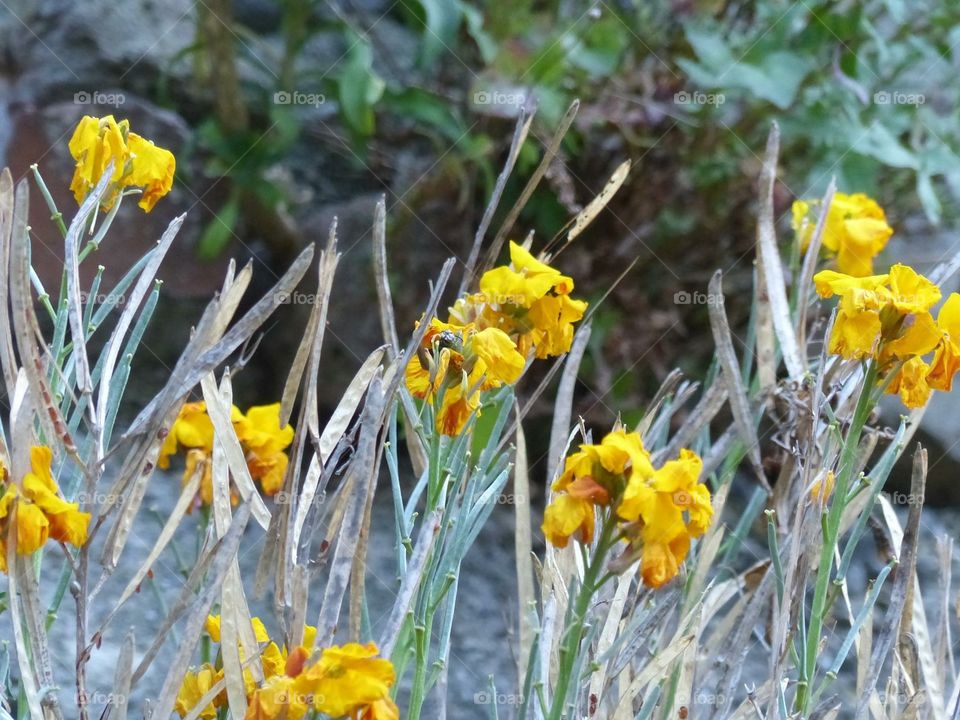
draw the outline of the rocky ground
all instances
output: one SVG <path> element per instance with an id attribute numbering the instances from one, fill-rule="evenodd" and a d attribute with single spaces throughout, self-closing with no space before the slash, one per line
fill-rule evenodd
<path id="1" fill-rule="evenodd" d="M 469 719 L 488 717 L 489 676 L 494 676 L 502 704 L 512 705 L 517 691 L 513 630 L 517 615 L 515 564 L 512 547 L 513 507 L 499 504 L 466 561 L 461 575 L 459 604 L 453 631 L 449 681 L 449 717 Z M 154 567 L 154 580 L 143 583 L 140 594 L 125 605 L 104 635 L 102 645 L 92 651 L 87 671 L 92 717 L 98 717 L 113 684 L 120 642 L 130 627 L 136 634 L 135 665 L 139 662 L 183 581 L 182 566 L 190 567 L 195 553 L 197 517 L 186 519 L 175 540 L 176 548 L 168 548 Z M 179 477 L 159 472 L 151 481 L 143 511 L 116 572 L 104 588 L 89 622 L 94 629 L 152 546 L 179 487 Z M 398 587 L 394 550 L 393 508 L 389 485 L 381 486 L 374 508 L 367 580 L 369 614 L 374 636 L 386 621 Z M 74 678 L 74 606 L 69 594 L 65 599 L 50 641 L 56 678 Z M 134 718 L 139 715 L 145 699 L 158 693 L 179 638 L 173 633 L 150 670 L 132 694 L 130 701 Z M 259 527 L 249 527 L 238 554 L 242 575 L 252 584 L 265 535 Z M 250 598 L 251 613 L 264 617 L 271 632 L 272 603 L 266 598 Z M 60 561 L 46 563 L 41 587 L 51 592 L 57 581 Z M 11 637 L 8 614 L 0 614 L 0 637 Z M 73 686 L 61 688 L 62 702 L 71 704 L 76 693 Z M 510 718 L 508 706 L 499 715 Z M 312 606 L 311 616 L 320 610 Z"/>

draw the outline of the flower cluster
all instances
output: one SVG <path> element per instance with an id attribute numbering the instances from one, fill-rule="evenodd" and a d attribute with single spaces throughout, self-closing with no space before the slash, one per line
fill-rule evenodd
<path id="1" fill-rule="evenodd" d="M 859 277 L 873 274 L 873 260 L 885 247 L 894 230 L 888 225 L 883 209 L 872 199 L 863 193 L 847 194 L 838 192 L 834 195 L 825 221 L 822 239 L 822 248 L 831 256 L 836 258 L 837 268 L 843 273 Z M 819 205 L 819 201 L 798 200 L 792 205 L 793 227 L 799 238 L 802 251 L 806 251 L 811 239 L 816 221 L 812 216 L 811 209 Z"/>
<path id="2" fill-rule="evenodd" d="M 252 630 L 258 646 L 263 674 L 263 682 L 257 682 L 249 668 L 243 670 L 244 686 L 248 706 L 245 718 L 249 720 L 298 720 L 314 710 L 329 717 L 368 720 L 399 720 L 399 710 L 390 697 L 390 690 L 395 682 L 395 671 L 389 660 L 379 657 L 376 644 L 349 643 L 324 649 L 314 662 L 310 662 L 317 629 L 304 625 L 302 644 L 289 651 L 271 640 L 262 622 L 257 618 L 252 618 Z M 174 708 L 183 718 L 223 677 L 222 661 L 218 660 L 187 671 Z M 216 718 L 218 709 L 228 705 L 227 693 L 223 689 L 200 713 L 201 718 Z M 207 617 L 206 631 L 214 643 L 220 644 L 220 615 Z"/>
<path id="3" fill-rule="evenodd" d="M 143 190 L 139 205 L 145 212 L 151 211 L 158 200 L 171 190 L 175 169 L 175 158 L 171 152 L 130 131 L 128 119 L 118 122 L 111 115 L 101 118 L 86 116 L 81 119 L 69 143 L 70 152 L 76 162 L 71 188 L 79 205 L 97 184 L 112 160 L 113 164 L 111 184 L 100 206 L 105 210 L 111 208 L 124 188 L 135 187 Z"/>
<path id="4" fill-rule="evenodd" d="M 814 278 L 817 291 L 824 298 L 836 295 L 840 298 L 836 321 L 828 345 L 829 351 L 847 359 L 876 360 L 879 380 L 889 381 L 886 392 L 898 394 L 905 405 L 912 408 L 923 406 L 934 389 L 949 391 L 960 364 L 960 295 L 952 293 L 941 308 L 935 321 L 929 310 L 941 299 L 941 291 L 935 284 L 908 266 L 897 264 L 887 274 L 862 277 L 854 277 L 827 270 L 818 273 Z M 930 362 L 923 358 L 931 353 Z"/>
<path id="5" fill-rule="evenodd" d="M 600 508 L 602 522 L 618 523 L 619 537 L 629 545 L 622 561 L 628 563 L 640 558 L 643 582 L 653 587 L 660 587 L 678 574 L 680 565 L 689 551 L 691 539 L 703 535 L 710 523 L 713 511 L 709 489 L 698 481 L 702 466 L 700 458 L 690 450 L 682 450 L 678 459 L 669 461 L 656 470 L 638 433 L 615 430 L 604 437 L 600 443 L 581 445 L 579 451 L 568 457 L 563 472 L 553 485 L 554 496 L 546 509 L 542 529 L 549 542 L 563 548 L 574 534 L 583 543 L 591 542 L 595 531 L 596 511 Z"/>
<path id="6" fill-rule="evenodd" d="M 280 427 L 280 403 L 252 407 L 244 414 L 235 406 L 231 408 L 231 418 L 235 432 L 246 454 L 247 465 L 254 480 L 258 480 L 264 493 L 270 496 L 275 495 L 282 487 L 288 464 L 286 450 L 295 435 L 291 425 Z M 214 429 L 203 402 L 191 402 L 183 405 L 161 448 L 157 465 L 162 469 L 169 469 L 170 457 L 181 449 L 185 450 L 185 467 L 183 483 L 187 483 L 197 471 L 202 472 L 199 495 L 202 505 L 212 504 L 213 495 L 211 455 L 214 441 Z"/>
<path id="7" fill-rule="evenodd" d="M 523 371 L 525 362 L 513 343 L 503 331 L 493 328 L 479 330 L 472 324 L 462 326 L 441 322 L 434 318 L 427 330 L 417 358 L 408 363 L 406 370 L 406 385 L 411 394 L 418 398 L 437 403 L 436 431 L 448 435 L 458 435 L 472 415 L 479 411 L 481 391 L 516 382 Z"/>
<path id="8" fill-rule="evenodd" d="M 479 282 L 480 292 L 459 299 L 451 310 L 451 322 L 472 323 L 481 329 L 495 327 L 507 333 L 525 359 L 532 354 L 539 359 L 559 356 L 569 351 L 573 338 L 573 324 L 583 318 L 588 303 L 570 298 L 574 285 L 572 279 L 533 257 L 531 253 L 519 244 L 510 241 L 511 265 L 496 267 L 484 273 Z"/>
<path id="9" fill-rule="evenodd" d="M 46 446 L 33 446 L 30 451 L 31 471 L 25 474 L 20 484 L 10 481 L 5 465 L 0 458 L 0 571 L 7 572 L 7 544 L 9 521 L 16 519 L 16 553 L 23 555 L 33 554 L 50 539 L 80 547 L 86 542 L 91 514 L 79 511 L 79 504 L 65 501 L 60 495 L 59 488 L 52 475 L 52 450 Z"/>
<path id="10" fill-rule="evenodd" d="M 460 298 L 450 310 L 448 322 L 432 319 L 416 356 L 406 367 L 406 384 L 411 395 L 434 404 L 436 432 L 452 436 L 459 435 L 470 418 L 479 413 L 482 391 L 515 383 L 522 374 L 529 357 L 544 358 L 561 355 L 569 351 L 573 338 L 573 324 L 582 318 L 587 306 L 586 302 L 569 298 L 574 282 L 555 269 L 537 260 L 523 246 L 510 242 L 511 265 L 493 268 L 480 278 L 480 292 Z"/>

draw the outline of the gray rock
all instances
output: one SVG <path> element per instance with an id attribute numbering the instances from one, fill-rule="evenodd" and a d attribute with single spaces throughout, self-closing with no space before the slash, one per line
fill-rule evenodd
<path id="1" fill-rule="evenodd" d="M 12 0 L 4 13 L 0 13 L 0 35 L 16 63 L 13 74 L 17 77 L 17 100 L 44 104 L 53 101 L 70 101 L 76 92 L 94 93 L 117 87 L 146 96 L 150 95 L 161 73 L 174 73 L 173 60 L 194 42 L 195 4 L 187 0 L 133 0 L 118 3 L 105 0 L 88 0 L 82 4 L 61 0 Z M 177 72 L 185 73 L 189 68 L 188 63 L 180 63 Z"/>

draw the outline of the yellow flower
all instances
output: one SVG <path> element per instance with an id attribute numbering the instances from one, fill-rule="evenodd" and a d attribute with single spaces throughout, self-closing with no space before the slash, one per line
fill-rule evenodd
<path id="1" fill-rule="evenodd" d="M 282 484 L 288 461 L 284 450 L 292 441 L 293 429 L 289 426 L 279 429 L 279 404 L 269 406 L 253 407 L 245 417 L 236 406 L 231 406 L 231 421 L 244 450 L 247 454 L 248 466 L 254 479 L 259 479 L 264 492 L 270 495 L 275 494 Z M 185 450 L 185 468 L 182 481 L 185 486 L 197 471 L 202 472 L 198 496 L 201 504 L 210 505 L 213 501 L 212 466 L 211 461 L 214 439 L 214 429 L 203 402 L 190 402 L 183 405 L 163 442 L 158 459 L 158 468 L 169 469 L 170 457 L 181 449 Z M 231 501 L 236 502 L 238 498 L 231 488 Z"/>
<path id="2" fill-rule="evenodd" d="M 348 643 L 342 646 L 334 646 L 323 650 L 320 659 L 297 676 L 296 687 L 305 694 L 312 694 L 315 709 L 333 718 L 337 718 L 367 709 L 379 702 L 379 714 L 371 717 L 387 718 L 394 717 L 388 713 L 397 711 L 388 693 L 397 678 L 392 664 L 389 660 L 377 657 L 379 650 L 373 642 L 363 645 L 356 643 Z"/>
<path id="3" fill-rule="evenodd" d="M 37 551 L 50 539 L 80 547 L 86 542 L 90 517 L 90 513 L 80 512 L 78 504 L 65 501 L 59 494 L 60 490 L 52 475 L 52 450 L 46 446 L 35 446 L 30 449 L 31 470 L 24 476 L 20 485 L 10 482 L 0 498 L 0 542 L 4 542 L 0 570 L 6 571 L 6 541 L 8 521 L 15 515 L 17 527 L 17 554 L 28 555 Z M 4 467 L 2 476 L 7 475 Z"/>
<path id="4" fill-rule="evenodd" d="M 250 700 L 244 720 L 299 720 L 305 717 L 309 709 L 308 701 L 309 697 L 299 690 L 296 678 L 284 674 L 267 678 L 262 686 L 254 692 Z"/>
<path id="5" fill-rule="evenodd" d="M 931 392 L 931 388 L 928 382 L 929 365 L 920 357 L 915 357 L 905 362 L 889 384 L 886 391 L 889 394 L 898 394 L 904 405 L 909 408 L 916 408 L 923 407 L 929 399 Z"/>
<path id="6" fill-rule="evenodd" d="M 248 409 L 247 413 L 236 418 L 234 424 L 239 438 L 247 454 L 248 467 L 253 478 L 260 481 L 264 493 L 271 496 L 276 494 L 282 487 L 289 460 L 285 451 L 294 438 L 294 429 L 289 424 L 281 428 L 279 423 L 280 415 L 280 402 L 265 406 L 255 406 Z"/>
<path id="7" fill-rule="evenodd" d="M 169 192 L 172 187 L 175 171 L 175 158 L 171 152 L 157 146 L 151 141 L 131 132 L 128 137 L 128 147 L 131 157 L 130 171 L 125 179 L 125 186 L 134 186 L 142 188 L 141 198 L 138 204 L 145 212 L 150 212 L 158 200 Z"/>
<path id="8" fill-rule="evenodd" d="M 70 153 L 76 161 L 75 173 L 70 186 L 79 205 L 99 181 L 110 162 L 114 163 L 111 175 L 111 185 L 100 204 L 104 210 L 111 208 L 122 190 L 128 187 L 140 187 L 143 191 L 138 205 L 148 213 L 160 198 L 171 190 L 175 169 L 175 157 L 168 151 L 130 131 L 127 119 L 117 122 L 111 114 L 103 118 L 87 116 L 81 119 L 69 143 Z"/>
<path id="9" fill-rule="evenodd" d="M 931 388 L 947 392 L 951 391 L 954 377 L 956 373 L 960 368 L 960 295 L 952 292 L 940 309 L 937 319 L 937 325 L 942 335 L 942 341 L 934 356 L 928 376 L 928 382 Z"/>
<path id="10" fill-rule="evenodd" d="M 185 674 L 183 682 L 176 698 L 175 707 L 176 712 L 182 717 L 186 716 L 223 676 L 223 669 L 216 670 L 207 662 L 195 670 L 192 669 Z M 224 688 L 201 712 L 199 718 L 211 719 L 217 716 L 217 708 L 222 707 L 226 701 L 226 692 Z"/>
<path id="11" fill-rule="evenodd" d="M 835 483 L 835 477 L 833 471 L 827 471 L 822 477 L 815 480 L 810 490 L 810 495 L 813 500 L 822 504 L 832 495 Z"/>
<path id="12" fill-rule="evenodd" d="M 893 232 L 887 221 L 883 210 L 874 200 L 861 193 L 851 194 L 835 193 L 824 226 L 822 241 L 823 248 L 830 256 L 835 256 L 838 269 L 843 273 L 854 276 L 867 276 L 873 272 L 873 260 L 885 247 Z M 794 229 L 800 240 L 801 248 L 804 252 L 808 246 L 816 223 L 810 213 L 812 206 L 820 204 L 815 201 L 801 201 L 795 201 L 792 209 Z"/>
<path id="13" fill-rule="evenodd" d="M 221 615 L 211 615 L 207 617 L 205 624 L 205 630 L 213 642 L 217 643 L 221 643 Z M 257 642 L 269 642 L 270 639 L 265 627 L 262 622 L 258 617 L 251 617 L 251 625 Z"/>
<path id="14" fill-rule="evenodd" d="M 163 442 L 158 459 L 158 468 L 167 470 L 170 465 L 170 456 L 176 454 L 180 448 L 186 449 L 186 465 L 182 481 L 185 486 L 200 468 L 201 474 L 199 497 L 203 505 L 212 505 L 213 495 L 211 454 L 213 449 L 214 435 L 213 424 L 206 412 L 205 402 L 190 402 L 183 405 Z"/>
<path id="15" fill-rule="evenodd" d="M 667 462 L 649 476 L 638 474 L 632 476 L 617 510 L 618 517 L 640 525 L 641 573 L 645 583 L 653 587 L 660 587 L 675 576 L 689 549 L 691 538 L 701 536 L 709 526 L 713 513 L 709 489 L 698 481 L 702 468 L 702 460 L 690 450 L 682 449 L 678 459 Z"/>
<path id="16" fill-rule="evenodd" d="M 619 497 L 627 483 L 626 474 L 652 472 L 648 456 L 637 433 L 629 433 L 620 430 L 609 433 L 599 444 L 582 444 L 579 451 L 566 458 L 563 472 L 551 486 L 555 494 L 545 511 L 542 529 L 548 542 L 558 547 L 566 547 L 570 537 L 576 535 L 582 544 L 592 542 L 595 525 L 595 507 L 608 505 L 613 497 Z"/>
<path id="17" fill-rule="evenodd" d="M 561 355 L 569 350 L 573 339 L 573 324 L 583 318 L 587 303 L 569 298 L 574 286 L 573 280 L 537 259 L 521 245 L 510 242 L 511 265 L 494 268 L 480 278 L 480 292 L 458 300 L 451 310 L 451 321 L 476 324 L 480 328 L 499 328 L 511 337 L 525 358 L 533 351 L 540 359 Z"/>
<path id="18" fill-rule="evenodd" d="M 938 287 L 909 267 L 897 264 L 893 266 L 888 274 L 858 278 L 831 271 L 822 271 L 814 277 L 816 289 L 823 298 L 840 295 L 839 310 L 829 344 L 829 351 L 848 359 L 878 357 L 881 361 L 902 360 L 931 351 L 938 344 L 941 334 L 928 311 L 940 298 L 940 291 Z"/>
<path id="19" fill-rule="evenodd" d="M 495 328 L 488 328 L 478 331 L 474 325 L 461 326 L 433 319 L 425 335 L 418 355 L 407 364 L 405 371 L 406 386 L 413 396 L 429 402 L 440 401 L 435 424 L 438 432 L 452 436 L 460 434 L 469 419 L 479 411 L 481 391 L 515 383 L 523 372 L 525 362 L 510 338 L 503 332 Z"/>
<path id="20" fill-rule="evenodd" d="M 679 458 L 655 469 L 638 433 L 619 430 L 610 433 L 597 445 L 581 445 L 579 451 L 568 457 L 562 474 L 553 485 L 555 495 L 546 509 L 542 528 L 548 541 L 557 547 L 565 547 L 573 535 L 585 543 L 592 541 L 597 508 L 612 506 L 616 512 L 601 516 L 603 523 L 619 522 L 621 536 L 628 541 L 628 550 L 617 564 L 624 568 L 639 557 L 641 561 L 641 573 L 645 583 L 652 587 L 660 587 L 676 575 L 689 550 L 691 538 L 701 536 L 709 526 L 713 513 L 709 489 L 698 481 L 703 466 L 700 458 L 690 450 L 682 450 Z"/>

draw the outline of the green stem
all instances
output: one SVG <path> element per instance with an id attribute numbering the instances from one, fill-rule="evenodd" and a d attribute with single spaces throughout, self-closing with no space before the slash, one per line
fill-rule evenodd
<path id="1" fill-rule="evenodd" d="M 862 432 L 873 408 L 878 374 L 876 360 L 871 360 L 866 371 L 863 385 L 841 455 L 831 506 L 823 522 L 823 539 L 803 662 L 795 700 L 795 709 L 801 717 L 806 717 L 811 696 L 811 687 L 815 671 L 820 638 L 826 614 L 830 606 L 827 601 L 833 566 L 833 561 L 843 512 L 849 501 L 848 495 L 856 462 Z"/>
<path id="2" fill-rule="evenodd" d="M 548 720 L 560 720 L 563 716 L 580 644 L 590 604 L 596 592 L 602 584 L 600 577 L 605 564 L 606 555 L 611 545 L 612 532 L 616 529 L 616 523 L 608 517 L 604 523 L 594 556 L 586 568 L 583 581 L 577 593 L 571 624 L 565 631 L 559 654 L 559 669 L 556 686 L 552 695 Z M 610 575 L 602 577 L 604 581 Z"/>
<path id="3" fill-rule="evenodd" d="M 411 691 L 407 720 L 419 720 L 426 692 L 427 650 L 429 643 L 429 625 L 414 626 L 415 638 L 416 666 Z M 428 623 L 432 623 L 432 618 L 428 618 Z"/>
<path id="4" fill-rule="evenodd" d="M 62 214 L 58 209 L 55 202 L 40 173 L 36 163 L 30 166 L 39 189 L 51 213 L 51 218 L 57 225 L 63 237 L 67 235 L 67 229 L 63 220 Z"/>

